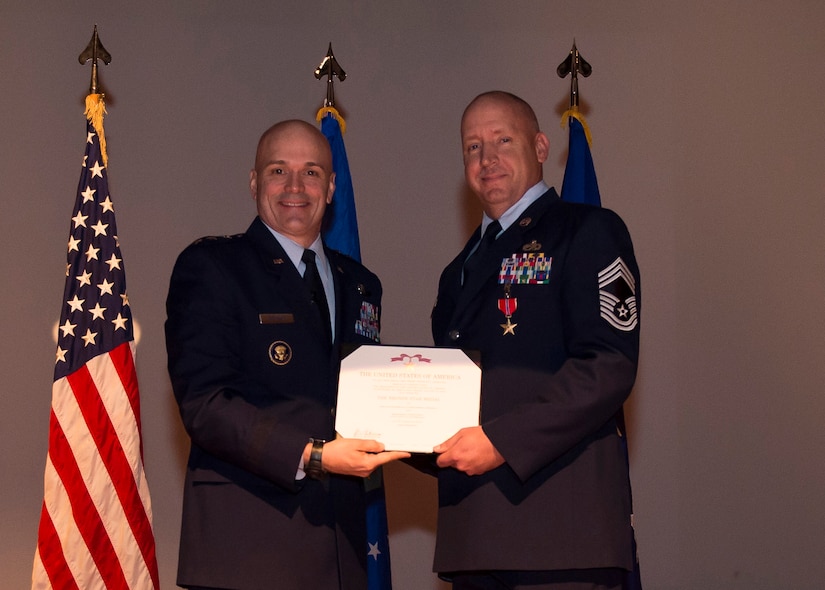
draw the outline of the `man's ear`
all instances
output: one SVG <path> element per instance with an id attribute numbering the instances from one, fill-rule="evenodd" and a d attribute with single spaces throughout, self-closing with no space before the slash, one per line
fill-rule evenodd
<path id="1" fill-rule="evenodd" d="M 548 137 L 542 132 L 538 132 L 535 139 L 535 146 L 537 159 L 539 163 L 544 163 L 547 159 L 549 155 L 549 151 L 550 143 Z"/>
<path id="2" fill-rule="evenodd" d="M 255 169 L 250 170 L 250 178 L 249 185 L 251 193 L 253 200 L 257 200 L 257 174 Z"/>

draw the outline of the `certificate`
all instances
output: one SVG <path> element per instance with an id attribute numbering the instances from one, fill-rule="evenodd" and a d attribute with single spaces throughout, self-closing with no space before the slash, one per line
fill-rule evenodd
<path id="1" fill-rule="evenodd" d="M 379 440 L 389 450 L 430 453 L 435 445 L 442 443 L 462 428 L 479 425 L 481 368 L 459 349 L 400 346 L 362 345 L 343 359 L 340 370 L 336 416 L 336 430 L 342 437 Z"/>

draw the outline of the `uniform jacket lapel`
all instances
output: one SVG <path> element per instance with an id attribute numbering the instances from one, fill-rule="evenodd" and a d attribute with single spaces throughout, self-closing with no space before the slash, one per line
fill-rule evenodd
<path id="1" fill-rule="evenodd" d="M 299 318 L 321 336 L 326 337 L 319 314 L 313 309 L 309 292 L 302 277 L 286 254 L 278 241 L 260 219 L 256 219 L 247 231 L 247 236 L 255 245 L 261 264 L 273 282 L 273 290 L 278 292 L 280 297 L 286 299 L 298 319 Z"/>

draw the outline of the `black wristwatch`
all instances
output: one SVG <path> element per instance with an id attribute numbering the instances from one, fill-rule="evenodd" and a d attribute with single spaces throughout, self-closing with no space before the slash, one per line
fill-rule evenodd
<path id="1" fill-rule="evenodd" d="M 304 469 L 305 473 L 311 478 L 316 479 L 322 479 L 327 475 L 322 466 L 322 457 L 323 447 L 326 441 L 322 439 L 310 438 L 311 448 L 310 457 L 308 462 Z"/>

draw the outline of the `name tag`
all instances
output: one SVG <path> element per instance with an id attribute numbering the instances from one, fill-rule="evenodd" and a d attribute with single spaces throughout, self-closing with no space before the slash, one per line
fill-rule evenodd
<path id="1" fill-rule="evenodd" d="M 290 313 L 263 313 L 259 315 L 259 323 L 263 325 L 268 324 L 285 324 L 294 323 L 294 316 Z"/>

